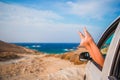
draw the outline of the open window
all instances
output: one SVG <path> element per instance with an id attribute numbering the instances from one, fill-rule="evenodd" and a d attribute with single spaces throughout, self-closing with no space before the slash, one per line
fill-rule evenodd
<path id="1" fill-rule="evenodd" d="M 114 35 L 114 33 L 118 25 L 119 21 L 119 19 L 111 25 L 104 33 L 99 41 L 97 45 L 101 52 L 104 58 L 106 57 L 108 49 L 109 49 L 109 46 L 111 42 Z"/>
<path id="2" fill-rule="evenodd" d="M 100 39 L 97 45 L 101 52 L 104 58 L 106 57 L 107 53 L 108 49 L 109 51 L 109 46 L 111 43 L 114 36 L 114 34 L 118 25 L 120 21 L 120 18 L 118 18 L 114 23 L 110 25 L 110 26 L 104 33 Z M 98 64 L 97 67 L 101 70 L 102 70 L 102 66 L 101 68 Z M 95 63 L 95 62 L 94 61 L 94 63 Z"/>
<path id="3" fill-rule="evenodd" d="M 114 33 L 113 31 L 102 45 L 101 44 L 100 50 L 104 58 L 106 57 L 107 52 L 109 48 L 109 46 L 111 42 L 114 35 Z"/>

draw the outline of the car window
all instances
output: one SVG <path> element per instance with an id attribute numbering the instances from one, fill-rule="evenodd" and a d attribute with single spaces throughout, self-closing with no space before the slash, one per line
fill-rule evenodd
<path id="1" fill-rule="evenodd" d="M 114 35 L 114 33 L 112 33 L 105 41 L 102 45 L 100 49 L 101 52 L 105 59 L 108 49 L 109 49 L 109 46 L 111 42 Z"/>

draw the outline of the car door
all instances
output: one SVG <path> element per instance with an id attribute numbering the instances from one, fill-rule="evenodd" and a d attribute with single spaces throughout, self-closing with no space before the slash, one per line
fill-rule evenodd
<path id="1" fill-rule="evenodd" d="M 97 45 L 101 51 L 101 52 L 103 55 L 105 59 L 105 63 L 104 64 L 106 65 L 104 65 L 102 70 L 102 66 L 101 68 L 97 63 L 92 60 L 87 63 L 86 70 L 86 78 L 85 76 L 86 80 L 102 80 L 100 79 L 107 80 L 103 78 L 103 74 L 104 75 L 106 71 L 104 67 L 109 67 L 111 66 L 107 66 L 107 61 L 109 61 L 108 57 L 106 62 L 106 57 L 108 56 L 105 56 L 109 54 L 111 49 L 110 46 L 111 44 L 111 47 L 114 43 L 115 44 L 115 43 L 112 42 L 116 42 L 116 45 L 117 44 L 116 40 L 112 38 L 119 37 L 115 35 L 118 35 L 117 31 L 118 33 L 120 30 L 116 30 L 120 28 L 117 28 L 120 21 L 120 18 L 117 19 L 117 20 L 113 22 L 110 26 L 104 33 L 100 39 Z M 113 47 L 115 48 L 116 46 Z"/>
<path id="2" fill-rule="evenodd" d="M 120 58 L 119 60 L 120 51 L 119 53 L 120 47 L 119 49 L 120 43 L 120 16 L 114 23 L 112 26 L 116 26 L 116 30 L 115 30 L 113 38 L 111 42 L 108 50 L 107 53 L 104 64 L 102 72 L 102 80 L 110 80 L 108 79 L 113 80 L 119 80 L 119 78 L 120 73 L 118 73 L 120 72 L 116 73 L 117 71 L 115 70 L 119 70 L 118 65 L 119 67 Z M 119 74 L 118 76 L 115 76 L 115 74 Z"/>

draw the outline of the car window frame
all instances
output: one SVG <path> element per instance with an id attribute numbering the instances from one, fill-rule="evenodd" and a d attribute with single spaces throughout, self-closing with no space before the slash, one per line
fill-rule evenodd
<path id="1" fill-rule="evenodd" d="M 100 50 L 101 47 L 105 42 L 111 35 L 112 34 L 114 33 L 117 27 L 118 23 L 114 24 L 107 29 L 102 36 L 97 44 L 97 45 Z"/>
<path id="2" fill-rule="evenodd" d="M 114 33 L 120 21 L 120 19 L 119 17 L 116 21 L 111 24 L 103 34 L 99 40 L 97 44 L 97 45 L 100 50 L 101 47 L 110 36 L 110 35 Z M 101 71 L 102 71 L 102 67 L 99 65 L 93 60 L 91 62 Z M 114 36 L 114 35 L 113 34 L 113 36 Z"/>

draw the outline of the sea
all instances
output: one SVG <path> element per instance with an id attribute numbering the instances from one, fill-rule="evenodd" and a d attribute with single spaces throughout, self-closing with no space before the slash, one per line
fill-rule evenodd
<path id="1" fill-rule="evenodd" d="M 35 50 L 41 52 L 49 54 L 61 54 L 67 52 L 76 50 L 79 44 L 80 43 L 11 43 L 13 44 L 24 47 Z"/>

